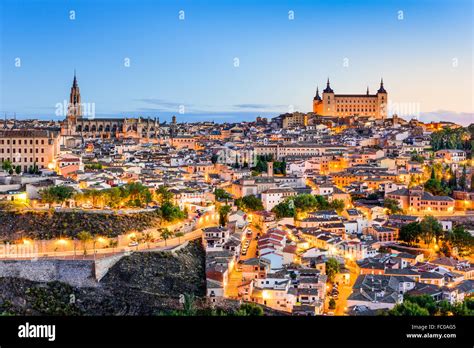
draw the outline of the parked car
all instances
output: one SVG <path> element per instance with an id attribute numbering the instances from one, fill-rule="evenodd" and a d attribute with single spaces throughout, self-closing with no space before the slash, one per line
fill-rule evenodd
<path id="1" fill-rule="evenodd" d="M 133 247 L 138 246 L 139 243 L 137 241 L 133 241 L 128 244 L 129 247 Z"/>

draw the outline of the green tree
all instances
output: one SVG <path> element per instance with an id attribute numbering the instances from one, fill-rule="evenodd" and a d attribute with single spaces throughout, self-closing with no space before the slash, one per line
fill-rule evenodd
<path id="1" fill-rule="evenodd" d="M 418 222 L 414 222 L 402 226 L 399 233 L 399 240 L 403 241 L 409 244 L 411 244 L 418 243 L 421 235 L 421 228 L 419 223 Z"/>
<path id="2" fill-rule="evenodd" d="M 165 221 L 172 222 L 186 218 L 186 215 L 178 206 L 174 205 L 170 202 L 165 202 L 161 207 L 161 211 L 162 217 Z"/>
<path id="3" fill-rule="evenodd" d="M 435 238 L 437 243 L 441 238 L 443 236 L 443 232 L 442 225 L 432 216 L 425 216 L 420 223 L 421 234 L 420 236 L 424 243 L 428 245 L 432 243 Z"/>
<path id="4" fill-rule="evenodd" d="M 2 162 L 2 168 L 3 170 L 8 172 L 13 168 L 12 163 L 9 159 L 6 159 L 6 160 Z"/>
<path id="5" fill-rule="evenodd" d="M 147 244 L 147 248 L 149 249 L 150 248 L 150 244 L 153 240 L 153 235 L 149 232 L 145 232 L 147 233 L 144 233 L 142 238 L 143 242 Z"/>
<path id="6" fill-rule="evenodd" d="M 456 190 L 458 185 L 457 180 L 457 176 L 455 172 L 454 174 L 450 167 L 449 169 L 448 172 L 448 177 L 449 177 L 447 185 L 450 189 L 451 190 Z M 442 180 L 442 187 L 444 183 Z M 444 177 L 443 178 L 444 180 Z"/>
<path id="7" fill-rule="evenodd" d="M 241 209 L 245 211 L 259 211 L 264 210 L 264 208 L 261 200 L 255 196 L 253 195 L 249 195 L 243 197 L 236 200 L 235 201 L 235 205 Z"/>
<path id="8" fill-rule="evenodd" d="M 345 205 L 344 201 L 339 199 L 334 199 L 329 205 L 330 208 L 336 210 L 336 211 L 339 215 L 344 210 L 345 206 Z"/>
<path id="9" fill-rule="evenodd" d="M 15 172 L 18 176 L 21 172 L 21 166 L 19 165 L 18 164 L 15 168 Z"/>
<path id="10" fill-rule="evenodd" d="M 214 192 L 215 198 L 217 200 L 223 200 L 232 199 L 232 198 L 231 194 L 226 191 L 225 190 L 220 188 L 216 188 Z"/>
<path id="11" fill-rule="evenodd" d="M 173 193 L 169 191 L 167 187 L 163 186 L 160 186 L 156 193 L 158 197 L 158 200 L 161 206 L 172 201 L 173 197 Z"/>
<path id="12" fill-rule="evenodd" d="M 179 231 L 175 233 L 175 237 L 178 237 L 178 244 L 181 244 L 181 239 L 185 234 L 184 232 L 180 231 Z"/>
<path id="13" fill-rule="evenodd" d="M 193 294 L 186 294 L 188 293 L 184 294 L 183 311 L 185 316 L 192 316 L 196 315 L 195 300 L 195 298 Z"/>
<path id="14" fill-rule="evenodd" d="M 336 258 L 329 258 L 326 262 L 325 267 L 326 265 L 326 274 L 328 278 L 328 279 L 331 283 L 334 281 L 336 274 L 340 272 L 340 265 Z"/>
<path id="15" fill-rule="evenodd" d="M 59 185 L 61 186 L 52 186 L 48 188 L 44 189 L 40 191 L 40 196 L 42 201 L 49 204 L 56 203 L 63 204 L 66 200 L 70 199 L 75 195 L 75 191 L 72 187 Z"/>
<path id="16" fill-rule="evenodd" d="M 409 295 L 405 295 L 404 298 L 404 302 L 409 302 L 414 303 L 428 311 L 430 315 L 434 315 L 437 311 L 437 304 L 433 297 L 429 295 L 419 295 L 413 296 Z"/>
<path id="17" fill-rule="evenodd" d="M 461 176 L 459 183 L 459 188 L 460 186 L 461 190 L 466 191 L 467 189 L 467 170 L 465 165 L 464 164 Z"/>
<path id="18" fill-rule="evenodd" d="M 425 158 L 421 155 L 415 152 L 416 153 L 413 153 L 411 157 L 411 161 L 414 161 L 420 163 L 424 163 Z"/>
<path id="19" fill-rule="evenodd" d="M 218 208 L 219 215 L 219 224 L 223 226 L 224 226 L 227 224 L 228 220 L 228 214 L 229 214 L 231 210 L 231 206 L 227 205 L 223 205 Z"/>
<path id="20" fill-rule="evenodd" d="M 439 131 L 431 133 L 431 144 L 433 151 L 437 151 L 443 149 L 460 149 L 468 151 L 472 150 L 472 145 L 471 140 L 472 134 L 468 128 L 460 128 L 454 129 L 447 127 Z"/>
<path id="21" fill-rule="evenodd" d="M 426 309 L 421 307 L 416 303 L 415 303 L 408 301 L 404 301 L 403 303 L 395 305 L 392 309 L 388 311 L 388 314 L 394 316 L 429 316 L 429 311 Z"/>
<path id="22" fill-rule="evenodd" d="M 400 213 L 403 211 L 399 205 L 399 204 L 398 200 L 393 199 L 389 198 L 385 198 L 384 201 L 384 207 L 387 208 L 391 215 Z"/>
<path id="23" fill-rule="evenodd" d="M 443 186 L 440 180 L 431 178 L 425 182 L 424 187 L 425 191 L 432 193 L 434 195 L 440 196 L 441 195 L 445 195 L 448 193 L 446 187 L 443 187 Z"/>
<path id="24" fill-rule="evenodd" d="M 173 232 L 171 231 L 167 228 L 163 228 L 160 230 L 160 234 L 161 238 L 165 241 L 165 246 L 167 246 L 167 240 L 173 236 Z"/>
<path id="25" fill-rule="evenodd" d="M 458 254 L 461 256 L 466 256 L 471 255 L 474 251 L 474 237 L 462 226 L 455 226 L 452 230 L 447 233 L 446 238 L 452 248 L 457 248 Z"/>
<path id="26" fill-rule="evenodd" d="M 90 232 L 84 231 L 82 231 L 77 234 L 77 239 L 81 241 L 83 248 L 84 255 L 87 255 L 87 251 L 86 246 L 87 248 L 87 243 L 93 239 L 93 237 Z"/>
<path id="27" fill-rule="evenodd" d="M 277 218 L 280 219 L 286 217 L 294 217 L 295 215 L 295 209 L 291 207 L 291 206 L 288 200 L 285 201 L 280 203 L 273 207 L 271 211 L 275 213 Z"/>
<path id="28" fill-rule="evenodd" d="M 234 312 L 234 315 L 239 316 L 263 316 L 264 314 L 263 308 L 255 304 L 249 303 L 244 303 L 242 304 L 241 304 L 238 310 Z"/>

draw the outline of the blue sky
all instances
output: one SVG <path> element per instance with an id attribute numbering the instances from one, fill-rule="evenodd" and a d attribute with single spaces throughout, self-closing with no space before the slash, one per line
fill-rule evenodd
<path id="1" fill-rule="evenodd" d="M 291 110 L 310 111 L 316 85 L 323 87 L 328 76 L 336 93 L 364 93 L 368 85 L 371 91 L 375 91 L 382 76 L 394 110 L 419 111 L 423 120 L 449 119 L 464 123 L 473 122 L 473 13 L 471 0 L 326 1 L 258 1 L 242 0 L 198 1 L 88 0 L 75 1 L 45 0 L 0 0 L 0 111 L 20 117 L 63 118 L 55 115 L 57 104 L 68 98 L 74 69 L 76 69 L 83 102 L 94 103 L 96 116 L 156 116 L 168 120 L 174 113 L 183 121 L 205 120 L 230 121 L 254 119 L 257 115 L 274 116 Z M 75 11 L 75 20 L 70 19 L 70 10 Z M 293 11 L 295 19 L 289 20 L 289 11 Z M 129 68 L 123 64 L 127 58 L 131 61 Z M 185 20 L 178 19 L 182 9 Z"/>

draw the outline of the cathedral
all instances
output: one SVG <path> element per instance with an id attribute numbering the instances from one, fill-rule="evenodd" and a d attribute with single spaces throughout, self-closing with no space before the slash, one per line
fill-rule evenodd
<path id="1" fill-rule="evenodd" d="M 134 139 L 138 139 L 143 142 L 158 142 L 162 130 L 164 131 L 160 125 L 158 118 L 105 118 L 83 117 L 83 105 L 81 102 L 81 96 L 75 72 L 73 82 L 71 89 L 66 118 L 61 124 L 61 135 L 65 138 L 74 139 L 113 139 L 111 138 L 125 139 L 129 138 Z M 174 115 L 171 127 L 164 127 L 171 132 L 170 136 L 176 128 L 176 118 Z"/>
<path id="2" fill-rule="evenodd" d="M 381 81 L 380 86 L 376 93 L 377 94 L 370 94 L 368 86 L 367 89 L 366 94 L 335 94 L 328 79 L 326 88 L 324 89 L 321 97 L 319 93 L 319 88 L 317 88 L 315 97 L 313 99 L 313 112 L 319 115 L 324 116 L 349 117 L 350 116 L 363 116 L 372 117 L 376 119 L 385 119 L 387 116 L 387 92 L 384 87 L 383 78 Z"/>

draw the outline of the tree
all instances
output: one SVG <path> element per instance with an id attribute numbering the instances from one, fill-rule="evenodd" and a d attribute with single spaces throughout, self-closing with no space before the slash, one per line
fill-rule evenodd
<path id="1" fill-rule="evenodd" d="M 340 265 L 336 258 L 329 258 L 326 262 L 325 267 L 326 265 L 326 274 L 330 282 L 333 282 L 336 275 L 336 274 L 340 272 Z"/>
<path id="2" fill-rule="evenodd" d="M 420 163 L 424 163 L 425 158 L 421 155 L 415 152 L 416 153 L 413 153 L 411 157 L 411 161 L 419 162 Z"/>
<path id="3" fill-rule="evenodd" d="M 457 176 L 455 172 L 453 173 L 452 169 L 450 168 L 449 167 L 448 173 L 448 177 L 449 177 L 447 185 L 450 189 L 451 190 L 456 190 L 458 185 L 457 180 Z M 444 182 L 442 180 L 442 187 Z M 444 180 L 444 177 L 443 178 Z"/>
<path id="4" fill-rule="evenodd" d="M 174 205 L 170 202 L 166 202 L 161 206 L 161 210 L 162 216 L 165 221 L 172 222 L 186 218 L 186 215 L 178 206 Z"/>
<path id="5" fill-rule="evenodd" d="M 227 224 L 228 218 L 228 214 L 229 214 L 231 210 L 231 206 L 227 205 L 223 205 L 218 208 L 219 215 L 219 223 L 221 226 L 225 226 Z"/>
<path id="6" fill-rule="evenodd" d="M 160 234 L 161 238 L 165 241 L 165 246 L 167 246 L 167 240 L 173 236 L 173 232 L 168 229 L 168 228 L 164 228 L 160 230 Z"/>
<path id="7" fill-rule="evenodd" d="M 443 149 L 460 149 L 468 151 L 472 149 L 472 145 L 471 140 L 472 135 L 469 128 L 460 128 L 454 129 L 447 127 L 439 131 L 431 133 L 431 144 L 433 151 L 437 151 Z"/>
<path id="8" fill-rule="evenodd" d="M 114 252 L 115 250 L 115 249 L 118 245 L 118 240 L 114 239 L 110 239 L 112 240 L 109 240 L 109 247 L 113 249 Z"/>
<path id="9" fill-rule="evenodd" d="M 180 242 L 181 236 L 182 238 L 185 234 L 184 232 L 180 231 L 179 231 L 175 233 L 175 237 L 178 237 L 178 244 L 182 244 Z"/>
<path id="10" fill-rule="evenodd" d="M 49 204 L 56 203 L 63 204 L 66 200 L 70 199 L 75 195 L 75 191 L 72 187 L 59 185 L 61 186 L 52 186 L 48 188 L 44 189 L 40 191 L 40 196 L 42 201 Z"/>
<path id="11" fill-rule="evenodd" d="M 443 234 L 443 229 L 441 224 L 432 216 L 425 216 L 420 223 L 420 228 L 421 232 L 420 236 L 424 243 L 428 245 L 432 243 L 435 238 L 437 243 L 441 238 Z"/>
<path id="12" fill-rule="evenodd" d="M 161 206 L 172 201 L 173 197 L 174 196 L 172 192 L 169 191 L 167 187 L 163 186 L 160 186 L 156 193 L 158 197 L 158 200 Z"/>
<path id="13" fill-rule="evenodd" d="M 336 307 L 336 300 L 335 302 L 334 298 L 331 298 L 329 301 L 329 309 L 334 310 Z"/>
<path id="14" fill-rule="evenodd" d="M 252 303 L 242 303 L 239 308 L 234 314 L 237 316 L 263 316 L 264 314 L 262 307 Z"/>
<path id="15" fill-rule="evenodd" d="M 219 156 L 217 154 L 213 154 L 211 157 L 211 161 L 214 165 L 215 164 L 218 162 Z"/>
<path id="16" fill-rule="evenodd" d="M 86 246 L 87 246 L 87 242 L 91 241 L 93 239 L 92 234 L 86 231 L 82 231 L 77 234 L 77 238 L 81 241 L 83 247 L 84 255 L 84 256 L 87 255 L 87 251 Z"/>
<path id="17" fill-rule="evenodd" d="M 223 200 L 232 199 L 232 198 L 231 194 L 226 191 L 225 190 L 220 188 L 216 188 L 214 192 L 215 198 L 217 200 Z"/>
<path id="18" fill-rule="evenodd" d="M 295 209 L 290 206 L 289 201 L 285 201 L 280 203 L 273 207 L 271 211 L 275 213 L 277 218 L 280 219 L 286 217 L 294 217 L 295 213 Z"/>
<path id="19" fill-rule="evenodd" d="M 330 208 L 336 210 L 336 211 L 339 215 L 344 210 L 345 206 L 345 204 L 343 200 L 338 199 L 334 199 L 329 205 Z"/>
<path id="20" fill-rule="evenodd" d="M 253 195 L 249 195 L 238 199 L 235 202 L 236 206 L 243 210 L 248 211 L 259 211 L 264 210 L 264 208 L 261 200 L 255 196 Z"/>
<path id="21" fill-rule="evenodd" d="M 195 300 L 195 298 L 193 294 L 186 294 L 188 293 L 184 294 L 183 309 L 184 315 L 187 316 L 192 316 L 196 315 Z"/>
<path id="22" fill-rule="evenodd" d="M 441 195 L 445 195 L 448 193 L 445 186 L 444 188 L 440 180 L 431 178 L 425 182 L 424 187 L 425 191 L 426 191 L 438 196 Z M 434 173 L 434 169 L 433 172 L 431 173 Z"/>
<path id="23" fill-rule="evenodd" d="M 451 247 L 457 249 L 458 255 L 463 256 L 471 255 L 474 251 L 474 237 L 462 226 L 455 226 L 451 231 L 446 234 L 446 239 Z"/>
<path id="24" fill-rule="evenodd" d="M 15 167 L 15 172 L 18 176 L 21 172 L 21 165 L 20 167 L 19 165 Z"/>
<path id="25" fill-rule="evenodd" d="M 404 302 L 409 302 L 414 303 L 427 310 L 429 310 L 428 311 L 430 315 L 434 315 L 436 313 L 437 309 L 437 304 L 433 297 L 429 295 L 419 295 L 413 296 L 409 295 L 405 295 L 404 298 Z"/>
<path id="26" fill-rule="evenodd" d="M 398 200 L 393 199 L 389 198 L 385 198 L 384 201 L 384 207 L 387 208 L 391 215 L 396 214 L 401 212 L 404 211 L 400 208 Z"/>
<path id="27" fill-rule="evenodd" d="M 421 307 L 416 303 L 415 303 L 408 301 L 404 301 L 403 303 L 395 305 L 392 309 L 388 311 L 388 314 L 394 316 L 429 316 L 429 311 L 426 309 Z"/>
<path id="28" fill-rule="evenodd" d="M 149 249 L 150 248 L 150 244 L 153 240 L 153 237 L 151 233 L 147 232 L 143 234 L 143 239 L 142 237 L 143 242 L 147 244 L 147 248 Z"/>
<path id="29" fill-rule="evenodd" d="M 3 170 L 8 172 L 13 168 L 12 163 L 9 159 L 6 159 L 6 160 L 2 162 L 2 168 Z"/>
<path id="30" fill-rule="evenodd" d="M 461 176 L 459 183 L 459 188 L 460 186 L 461 190 L 466 191 L 467 189 L 467 172 L 466 167 L 464 164 Z"/>
<path id="31" fill-rule="evenodd" d="M 419 223 L 418 222 L 414 222 L 402 226 L 399 233 L 399 240 L 403 241 L 409 244 L 418 243 L 419 239 L 421 235 L 421 228 Z"/>
<path id="32" fill-rule="evenodd" d="M 411 295 L 405 295 L 404 300 L 402 304 L 398 304 L 392 309 L 388 311 L 388 315 L 401 316 L 446 316 L 452 315 L 465 316 L 470 316 L 474 315 L 474 310 L 473 301 L 471 298 L 467 298 L 462 302 L 451 305 L 448 301 L 444 300 L 437 302 L 430 295 L 419 295 L 415 296 Z"/>

